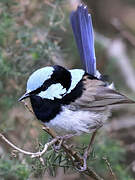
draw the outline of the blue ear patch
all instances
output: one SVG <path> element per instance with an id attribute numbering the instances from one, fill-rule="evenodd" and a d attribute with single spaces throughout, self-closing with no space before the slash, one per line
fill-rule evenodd
<path id="1" fill-rule="evenodd" d="M 81 69 L 72 69 L 74 70 L 69 70 L 71 74 L 71 85 L 69 89 L 66 94 L 69 94 L 76 86 L 79 82 L 79 80 L 80 82 L 82 78 L 85 73 L 85 71 Z"/>
<path id="2" fill-rule="evenodd" d="M 81 80 L 83 76 L 85 73 L 85 71 L 80 69 L 72 69 L 74 70 L 69 70 L 69 71 L 71 74 L 71 84 L 69 89 L 67 90 L 60 84 L 62 83 L 58 83 L 50 85 L 45 91 L 42 91 L 38 94 L 37 95 L 44 99 L 47 99 L 54 100 L 54 98 L 61 99 L 67 94 L 69 94 L 76 86 Z M 66 82 L 66 79 L 65 80 Z"/>
<path id="3" fill-rule="evenodd" d="M 62 88 L 64 87 L 59 83 L 55 83 L 57 84 L 53 84 L 49 87 L 48 88 L 47 90 L 43 91 L 42 91 L 38 94 L 37 95 L 44 99 L 47 99 L 54 100 L 54 98 L 61 99 L 66 92 L 66 88 Z"/>
<path id="4" fill-rule="evenodd" d="M 50 79 L 52 74 L 53 74 L 54 68 L 52 67 L 45 67 L 40 69 L 39 69 L 32 74 L 29 78 L 27 82 L 27 92 L 30 92 L 35 90 L 41 87 L 46 80 Z"/>

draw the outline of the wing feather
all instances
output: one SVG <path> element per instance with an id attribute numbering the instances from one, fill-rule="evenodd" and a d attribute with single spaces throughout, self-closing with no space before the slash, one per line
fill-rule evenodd
<path id="1" fill-rule="evenodd" d="M 103 81 L 99 80 L 94 80 L 88 79 L 87 77 L 83 77 L 85 78 L 84 85 L 84 90 L 82 96 L 76 100 L 76 101 L 71 104 L 73 105 L 80 106 L 85 109 L 92 108 L 93 110 L 96 109 L 97 111 L 97 107 L 105 107 L 109 105 L 120 104 L 131 103 L 135 103 L 135 102 L 131 100 L 127 97 L 125 95 L 121 94 L 114 90 L 109 88 Z"/>

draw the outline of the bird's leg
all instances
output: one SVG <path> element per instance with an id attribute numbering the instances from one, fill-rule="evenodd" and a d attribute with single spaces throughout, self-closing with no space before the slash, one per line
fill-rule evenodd
<path id="1" fill-rule="evenodd" d="M 92 146 L 94 142 L 98 129 L 94 131 L 90 140 L 90 142 L 85 152 L 84 151 L 83 159 L 84 163 L 82 168 L 81 166 L 81 170 L 84 171 L 87 169 L 87 159 L 92 149 Z"/>
<path id="2" fill-rule="evenodd" d="M 91 151 L 92 147 L 93 144 L 98 130 L 95 130 L 92 135 L 91 140 L 90 138 L 90 142 L 87 149 L 86 149 L 85 153 L 84 153 L 86 158 L 87 158 Z"/>
<path id="3" fill-rule="evenodd" d="M 62 143 L 66 140 L 73 137 L 75 135 L 73 134 L 68 134 L 63 136 L 58 136 L 56 137 L 60 140 L 59 141 L 57 144 L 59 145 L 54 144 L 53 146 L 55 151 L 58 152 L 56 151 L 60 150 Z"/>
<path id="4" fill-rule="evenodd" d="M 58 152 L 60 149 L 63 142 L 63 139 L 60 139 L 58 143 L 57 141 L 54 145 L 53 143 L 53 148 L 55 152 Z"/>

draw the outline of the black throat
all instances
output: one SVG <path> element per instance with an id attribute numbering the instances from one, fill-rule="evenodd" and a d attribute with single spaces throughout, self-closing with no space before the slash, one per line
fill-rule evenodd
<path id="1" fill-rule="evenodd" d="M 83 82 L 85 79 L 86 78 L 82 78 L 82 80 L 78 82 L 78 83 L 74 89 L 68 94 L 67 94 L 61 99 L 54 98 L 54 100 L 52 100 L 44 98 L 44 99 L 39 96 L 35 94 L 32 94 L 30 97 L 31 102 L 33 110 L 37 118 L 43 122 L 48 122 L 62 112 L 62 106 L 67 105 L 68 105 L 72 102 L 73 102 L 82 95 L 84 88 Z M 47 81 L 50 82 L 54 81 L 53 83 L 57 82 L 58 84 L 59 80 L 61 84 L 67 89 L 69 89 L 71 82 L 71 78 L 69 74 L 65 71 L 65 69 L 59 66 L 56 66 L 57 71 L 56 69 L 55 73 L 57 73 Z M 92 79 L 97 79 L 97 78 L 93 76 L 86 73 L 85 73 L 84 77 L 87 76 L 87 78 Z M 45 89 L 42 87 L 39 92 L 40 92 Z M 60 70 L 60 68 L 62 73 L 61 75 Z M 67 79 L 64 78 L 68 77 L 67 78 Z M 62 76 L 63 74 L 63 78 Z M 67 81 L 68 79 L 68 83 Z M 50 86 L 50 83 L 49 84 Z"/>
<path id="2" fill-rule="evenodd" d="M 81 80 L 71 92 L 63 97 L 62 99 L 56 99 L 56 98 L 53 100 L 48 99 L 44 99 L 36 95 L 34 95 L 30 96 L 30 98 L 33 110 L 37 118 L 43 122 L 48 122 L 62 112 L 62 106 L 67 105 L 74 101 L 82 95 L 83 89 L 83 81 Z"/>
<path id="3" fill-rule="evenodd" d="M 57 101 L 47 99 L 43 99 L 40 97 L 36 95 L 34 95 L 30 97 L 31 102 L 33 110 L 38 120 L 41 120 L 43 122 L 48 122 L 55 117 L 56 117 L 56 115 L 60 113 L 61 109 L 61 104 Z"/>

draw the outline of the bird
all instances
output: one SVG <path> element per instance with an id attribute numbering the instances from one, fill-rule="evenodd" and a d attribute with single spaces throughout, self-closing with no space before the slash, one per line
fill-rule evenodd
<path id="1" fill-rule="evenodd" d="M 36 117 L 39 120 L 50 128 L 54 129 L 58 135 L 81 135 L 85 133 L 95 133 L 104 123 L 110 115 L 110 110 L 109 106 L 113 105 L 129 103 L 134 103 L 134 101 L 130 99 L 126 96 L 116 91 L 111 84 L 108 83 L 97 69 L 96 66 L 96 61 L 94 43 L 94 35 L 91 14 L 88 13 L 88 8 L 84 4 L 80 4 L 75 11 L 71 12 L 70 19 L 71 24 L 75 40 L 80 56 L 81 61 L 83 65 L 83 69 L 73 69 L 69 70 L 66 68 L 59 65 L 49 66 L 43 67 L 37 70 L 30 75 L 27 81 L 27 85 L 25 94 L 18 100 L 21 101 L 27 98 L 30 98 L 31 105 Z"/>

